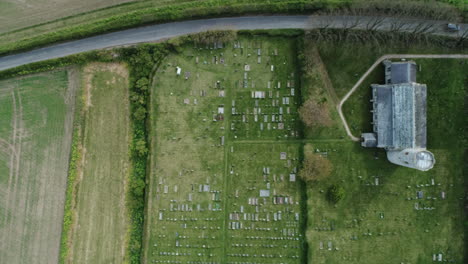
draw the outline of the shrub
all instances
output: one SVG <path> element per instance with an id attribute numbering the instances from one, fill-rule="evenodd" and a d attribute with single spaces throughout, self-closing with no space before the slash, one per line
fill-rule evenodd
<path id="1" fill-rule="evenodd" d="M 337 203 L 344 198 L 345 194 L 345 192 L 344 188 L 340 185 L 338 185 L 334 184 L 329 187 L 327 193 L 327 198 L 330 202 L 335 204 Z"/>

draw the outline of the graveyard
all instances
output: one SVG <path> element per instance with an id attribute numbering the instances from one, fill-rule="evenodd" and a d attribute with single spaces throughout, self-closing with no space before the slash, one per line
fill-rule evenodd
<path id="1" fill-rule="evenodd" d="M 297 39 L 260 36 L 251 37 L 241 36 L 237 40 L 226 43 L 196 44 L 189 42 L 164 59 L 154 76 L 151 103 L 151 158 L 144 247 L 144 263 L 301 263 L 307 261 L 311 263 L 428 263 L 433 261 L 460 261 L 464 255 L 462 230 L 463 226 L 463 175 L 457 164 L 462 164 L 463 153 L 452 150 L 453 138 L 443 138 L 443 132 L 455 135 L 461 126 L 459 113 L 452 117 L 457 123 L 443 127 L 435 122 L 429 122 L 428 132 L 434 137 L 430 144 L 438 158 L 438 164 L 433 170 L 424 173 L 405 168 L 398 168 L 388 162 L 383 151 L 363 148 L 346 138 L 333 106 L 333 97 L 323 86 L 330 85 L 340 97 L 345 89 L 343 80 L 355 79 L 352 71 L 342 72 L 334 68 L 347 63 L 341 58 L 335 61 L 328 47 L 318 45 L 318 56 L 323 55 L 322 62 L 329 75 L 322 77 L 322 71 L 315 71 L 309 79 L 302 77 L 297 60 Z M 334 170 L 329 178 L 318 183 L 305 186 L 297 175 L 304 152 L 313 152 L 331 160 Z M 298 114 L 299 105 L 309 98 L 330 102 L 331 125 L 315 129 L 304 129 Z M 350 118 L 354 131 L 366 130 L 369 118 L 365 112 L 369 105 L 364 98 L 371 97 L 364 87 L 350 99 L 354 106 L 345 105 L 345 112 Z M 458 62 L 443 61 L 454 71 L 455 78 L 434 78 L 429 71 L 419 73 L 428 86 L 445 86 L 454 91 L 461 82 L 462 71 L 455 70 Z M 444 97 L 452 102 L 451 109 L 463 107 L 462 102 L 441 91 L 429 91 L 439 96 L 428 102 L 429 120 L 436 120 L 444 113 L 439 104 Z M 330 185 L 343 186 L 345 197 L 337 204 L 330 203 L 325 196 Z M 378 69 L 368 82 L 380 82 Z M 420 61 L 425 70 L 430 68 L 430 60 Z M 338 46 L 338 53 L 350 47 Z M 373 53 L 364 59 L 371 61 Z"/>
<path id="2" fill-rule="evenodd" d="M 297 108 L 300 101 L 299 79 L 295 61 L 295 40 L 276 38 L 258 37 L 254 39 L 242 38 L 232 43 L 208 45 L 186 45 L 181 54 L 173 54 L 167 57 L 155 75 L 152 97 L 152 145 L 150 186 L 148 202 L 148 222 L 145 245 L 146 263 L 297 263 L 304 259 L 303 213 L 301 209 L 301 190 L 295 175 L 298 170 L 300 151 Z"/>

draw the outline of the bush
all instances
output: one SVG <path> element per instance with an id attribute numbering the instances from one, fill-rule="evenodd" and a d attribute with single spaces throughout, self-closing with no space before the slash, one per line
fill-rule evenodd
<path id="1" fill-rule="evenodd" d="M 337 203 L 344 198 L 345 194 L 345 192 L 344 188 L 340 185 L 331 185 L 328 190 L 327 193 L 327 198 L 330 202 L 335 204 Z"/>

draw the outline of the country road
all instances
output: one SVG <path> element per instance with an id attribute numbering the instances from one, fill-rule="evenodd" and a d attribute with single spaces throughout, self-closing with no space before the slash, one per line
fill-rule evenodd
<path id="1" fill-rule="evenodd" d="M 383 31 L 395 30 L 409 32 L 423 32 L 433 34 L 457 37 L 459 33 L 452 33 L 444 31 L 446 22 L 440 21 L 403 18 L 354 16 L 337 16 L 277 15 L 275 16 L 252 16 L 206 19 L 167 23 L 129 29 L 54 45 L 34 50 L 8 56 L 0 57 L 0 71 L 31 63 L 57 58 L 88 51 L 145 42 L 155 42 L 178 36 L 204 31 L 210 29 L 228 29 L 243 30 L 266 29 L 283 29 L 294 28 L 303 29 L 326 28 L 346 28 L 363 29 L 370 28 Z M 461 24 L 461 32 L 468 30 L 468 24 Z"/>

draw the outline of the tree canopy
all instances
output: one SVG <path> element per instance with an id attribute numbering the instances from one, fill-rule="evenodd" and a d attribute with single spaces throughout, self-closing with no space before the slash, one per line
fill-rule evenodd
<path id="1" fill-rule="evenodd" d="M 329 176 L 332 170 L 332 166 L 331 162 L 327 159 L 318 154 L 311 152 L 306 152 L 304 157 L 303 166 L 299 172 L 299 177 L 306 182 L 320 181 L 320 180 L 324 179 Z"/>
<path id="2" fill-rule="evenodd" d="M 326 102 L 317 103 L 315 100 L 309 99 L 300 107 L 299 112 L 300 117 L 307 127 L 328 126 L 331 124 L 331 120 L 330 115 Z"/>

